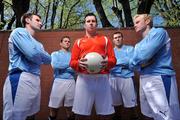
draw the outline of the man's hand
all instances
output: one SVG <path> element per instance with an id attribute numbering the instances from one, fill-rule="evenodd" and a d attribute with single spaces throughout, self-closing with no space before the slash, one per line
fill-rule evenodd
<path id="1" fill-rule="evenodd" d="M 107 67 L 108 63 L 108 58 L 107 57 L 103 57 L 104 59 L 101 63 L 101 69 L 105 69 Z"/>
<path id="2" fill-rule="evenodd" d="M 84 70 L 87 70 L 88 65 L 86 63 L 87 59 L 86 58 L 82 58 L 78 61 L 79 63 L 79 67 Z"/>
<path id="3" fill-rule="evenodd" d="M 150 65 L 154 62 L 154 59 L 150 59 L 149 61 L 143 64 L 141 64 L 141 67 L 142 69 Z"/>

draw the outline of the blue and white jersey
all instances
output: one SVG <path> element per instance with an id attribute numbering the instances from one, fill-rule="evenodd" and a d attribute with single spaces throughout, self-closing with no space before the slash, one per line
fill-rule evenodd
<path id="1" fill-rule="evenodd" d="M 166 30 L 162 28 L 152 28 L 149 32 L 140 42 L 136 44 L 134 49 L 134 53 L 130 60 L 129 66 L 131 69 L 136 68 L 134 69 L 140 68 L 140 74 L 142 75 L 146 74 L 159 75 L 174 75 L 175 73 L 173 69 L 172 62 L 172 57 L 170 40 L 169 36 Z M 146 64 L 146 63 L 151 60 L 153 62 L 147 66 L 143 68 L 138 67 L 142 65 L 142 64 Z"/>
<path id="2" fill-rule="evenodd" d="M 68 52 L 61 50 L 57 51 L 56 51 L 51 54 L 52 60 L 51 64 L 54 71 L 54 78 L 68 79 L 74 79 L 75 72 L 74 71 L 69 65 L 71 57 L 71 52 Z"/>
<path id="3" fill-rule="evenodd" d="M 8 43 L 9 47 L 9 72 L 13 72 L 11 71 L 18 69 L 27 72 L 37 75 L 40 75 L 40 65 L 43 64 L 50 64 L 51 62 L 51 57 L 44 49 L 42 44 L 33 38 L 29 32 L 24 28 L 16 28 L 15 31 L 14 29 L 10 35 Z"/>
<path id="4" fill-rule="evenodd" d="M 112 68 L 110 72 L 111 76 L 122 77 L 126 78 L 134 76 L 134 72 L 127 67 L 129 64 L 129 60 L 131 56 L 132 58 L 133 50 L 134 48 L 131 46 L 127 45 L 123 45 L 120 49 L 114 48 L 115 55 L 117 60 L 116 66 L 113 68 Z"/>

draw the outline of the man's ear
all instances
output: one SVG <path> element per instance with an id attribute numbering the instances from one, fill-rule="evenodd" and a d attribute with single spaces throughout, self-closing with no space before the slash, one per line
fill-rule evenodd
<path id="1" fill-rule="evenodd" d="M 62 43 L 62 42 L 60 42 L 59 44 L 61 47 Z"/>
<path id="2" fill-rule="evenodd" d="M 150 24 L 151 20 L 150 19 L 146 19 L 145 22 L 146 24 Z"/>
<path id="3" fill-rule="evenodd" d="M 28 23 L 30 22 L 30 18 L 26 18 L 25 20 L 27 24 Z"/>
<path id="4" fill-rule="evenodd" d="M 84 24 L 83 26 L 85 30 L 86 26 L 86 25 Z"/>

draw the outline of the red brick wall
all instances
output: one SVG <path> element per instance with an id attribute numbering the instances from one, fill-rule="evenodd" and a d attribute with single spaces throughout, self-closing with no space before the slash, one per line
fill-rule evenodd
<path id="1" fill-rule="evenodd" d="M 67 35 L 71 37 L 73 41 L 78 38 L 84 35 L 84 31 L 82 30 L 56 30 L 52 31 L 48 30 L 47 31 L 43 31 L 38 33 L 37 36 L 38 40 L 43 43 L 46 50 L 50 53 L 54 51 L 59 49 L 59 40 L 62 36 Z M 41 69 L 42 69 L 41 79 L 42 93 L 41 110 L 38 114 L 37 118 L 39 119 L 37 120 L 43 120 L 47 119 L 48 113 L 48 104 L 49 96 L 51 88 L 51 84 L 53 79 L 53 74 L 52 69 L 50 65 L 43 65 Z M 4 81 L 6 77 L 7 73 L 8 63 L 8 56 L 7 43 L 8 37 L 10 32 L 0 31 L 0 92 L 1 90 L 0 99 L 0 120 L 2 116 L 2 93 Z M 173 59 L 174 67 L 176 71 L 177 75 L 176 77 L 177 77 L 178 86 L 180 86 L 180 41 L 179 43 L 180 35 L 180 28 L 167 28 L 168 31 L 172 40 L 173 54 Z M 98 32 L 103 34 L 111 38 L 113 32 L 117 31 L 117 30 L 121 31 L 124 35 L 124 40 L 125 44 L 130 44 L 134 45 L 138 40 L 139 36 L 136 35 L 133 29 L 129 28 L 125 29 L 99 29 Z M 64 110 L 60 109 L 59 115 L 60 119 L 64 117 Z M 93 114 L 93 119 L 97 118 Z M 180 87 L 179 89 L 179 97 L 180 95 Z M 136 80 L 136 83 L 138 83 L 138 80 Z"/>

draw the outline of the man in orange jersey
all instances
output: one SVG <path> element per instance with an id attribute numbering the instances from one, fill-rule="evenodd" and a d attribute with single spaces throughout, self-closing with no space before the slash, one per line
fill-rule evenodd
<path id="1" fill-rule="evenodd" d="M 76 120 L 81 120 L 90 119 L 89 116 L 91 115 L 91 111 L 93 106 L 94 105 L 96 112 L 100 119 L 104 119 L 109 120 L 111 119 L 111 114 L 115 113 L 114 112 L 114 109 L 112 105 L 112 100 L 111 91 L 108 78 L 109 72 L 110 69 L 115 66 L 116 62 L 116 59 L 114 53 L 112 44 L 110 40 L 105 36 L 97 34 L 96 30 L 97 26 L 97 20 L 96 16 L 92 13 L 88 13 L 85 17 L 85 21 L 84 25 L 85 31 L 86 32 L 85 36 L 75 41 L 74 45 L 72 49 L 72 54 L 71 58 L 70 65 L 74 70 L 78 72 L 78 76 L 77 78 L 74 102 L 72 111 L 76 114 Z M 102 63 L 101 62 L 102 70 L 98 73 L 94 74 L 90 73 L 88 73 L 87 69 L 87 65 L 86 63 L 87 59 L 83 58 L 86 54 L 92 52 L 96 52 L 102 55 L 104 59 Z"/>

